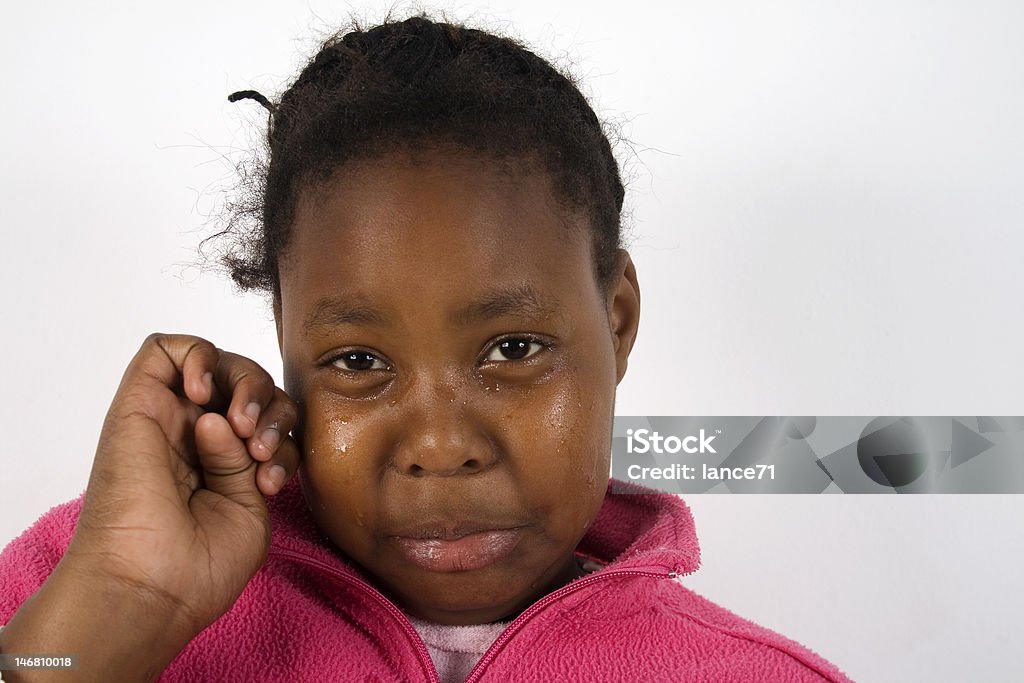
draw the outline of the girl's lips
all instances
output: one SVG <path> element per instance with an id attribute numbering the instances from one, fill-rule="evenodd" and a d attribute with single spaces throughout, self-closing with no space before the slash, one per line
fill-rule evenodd
<path id="1" fill-rule="evenodd" d="M 499 561 L 509 555 L 521 539 L 522 528 L 484 530 L 466 534 L 455 538 L 421 538 L 398 536 L 392 537 L 403 556 L 410 562 L 428 571 L 446 572 L 470 571 L 484 568 Z"/>

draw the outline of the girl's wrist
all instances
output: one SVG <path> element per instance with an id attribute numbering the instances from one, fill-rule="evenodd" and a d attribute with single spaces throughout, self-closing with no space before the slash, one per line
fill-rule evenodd
<path id="1" fill-rule="evenodd" d="M 42 587 L 24 603 L 0 632 L 0 652 L 9 655 L 26 654 L 59 658 L 75 656 L 79 667 L 70 677 L 65 669 L 17 669 L 4 672 L 5 683 L 48 681 L 150 681 L 155 679 L 195 634 L 186 634 L 179 615 L 112 582 L 97 581 L 95 577 L 80 576 L 59 565 Z"/>

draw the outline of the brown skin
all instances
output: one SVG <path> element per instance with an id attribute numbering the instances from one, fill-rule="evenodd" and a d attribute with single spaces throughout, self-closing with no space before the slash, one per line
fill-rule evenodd
<path id="1" fill-rule="evenodd" d="M 276 313 L 287 391 L 303 408 L 301 481 L 313 515 L 326 534 L 411 614 L 437 623 L 472 624 L 507 618 L 576 576 L 573 551 L 602 504 L 607 479 L 615 387 L 623 375 L 639 321 L 639 291 L 629 255 L 621 251 L 617 277 L 606 294 L 596 283 L 588 220 L 557 202 L 546 173 L 519 164 L 519 170 L 497 170 L 493 164 L 448 151 L 413 160 L 398 154 L 345 167 L 343 174 L 301 201 L 281 273 L 281 297 Z M 518 543 L 509 555 L 481 569 L 436 572 L 412 564 L 395 540 L 424 522 L 446 527 L 480 519 L 487 528 L 517 528 Z M 526 357 L 508 359 L 496 345 L 505 339 L 530 343 Z M 535 306 L 524 305 L 531 291 Z"/>
<path id="2" fill-rule="evenodd" d="M 327 534 L 414 615 L 444 623 L 478 623 L 508 617 L 573 577 L 572 550 L 597 512 L 604 496 L 614 395 L 638 328 L 639 296 L 634 269 L 625 251 L 607 295 L 595 283 L 587 222 L 558 204 L 542 171 L 498 172 L 492 164 L 448 154 L 431 156 L 418 166 L 399 156 L 344 168 L 344 179 L 303 202 L 288 255 L 282 266 L 282 296 L 275 309 L 288 389 L 305 413 L 303 486 L 316 519 Z M 195 634 L 228 610 L 266 556 L 270 530 L 264 496 L 275 494 L 299 466 L 299 450 L 288 434 L 297 417 L 297 406 L 257 364 L 191 335 L 153 335 L 143 344 L 124 375 L 103 427 L 83 508 L 71 546 L 49 578 L 0 631 L 0 651 L 8 653 L 78 653 L 81 667 L 73 673 L 41 670 L 4 671 L 6 681 L 153 681 Z M 394 538 L 416 525 L 483 521 L 485 525 L 516 526 L 517 544 L 509 555 L 481 570 L 439 572 L 419 569 L 399 554 Z M 340 298 L 348 307 L 306 332 L 304 323 L 322 297 Z M 525 337 L 530 355 L 506 361 L 495 344 Z M 382 363 L 355 356 L 368 370 L 347 370 L 341 350 L 375 353 Z M 463 321 L 452 317 L 490 296 L 490 304 Z M 524 306 L 527 287 L 539 306 Z"/>

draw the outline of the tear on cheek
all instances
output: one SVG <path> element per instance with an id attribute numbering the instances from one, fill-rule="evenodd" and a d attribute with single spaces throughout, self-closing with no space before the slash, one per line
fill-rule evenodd
<path id="1" fill-rule="evenodd" d="M 583 403 L 581 398 L 580 389 L 575 382 L 570 382 L 561 387 L 550 403 L 547 419 L 547 426 L 555 433 L 559 435 L 557 450 L 559 455 L 572 455 L 578 452 L 580 447 L 584 442 L 586 421 L 583 417 Z"/>
<path id="2" fill-rule="evenodd" d="M 350 449 L 353 438 L 353 431 L 350 427 L 347 420 L 341 419 L 330 420 L 328 432 L 332 455 L 337 458 L 342 458 L 346 456 Z"/>

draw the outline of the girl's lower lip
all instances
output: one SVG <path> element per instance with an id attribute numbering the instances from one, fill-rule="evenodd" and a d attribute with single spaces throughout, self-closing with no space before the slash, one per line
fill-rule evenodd
<path id="1" fill-rule="evenodd" d="M 520 529 L 500 529 L 477 532 L 453 539 L 394 537 L 399 550 L 408 561 L 428 571 L 445 572 L 470 571 L 484 568 L 499 561 L 509 555 L 518 543 L 521 537 Z"/>

